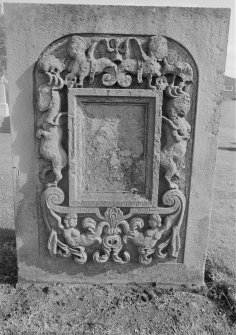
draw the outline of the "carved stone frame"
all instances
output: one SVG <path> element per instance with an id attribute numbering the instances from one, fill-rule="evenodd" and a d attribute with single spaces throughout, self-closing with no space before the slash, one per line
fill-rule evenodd
<path id="1" fill-rule="evenodd" d="M 157 208 L 158 196 L 158 188 L 160 161 L 160 148 L 162 101 L 162 91 L 140 90 L 88 89 L 68 89 L 68 119 L 69 151 L 68 155 L 69 171 L 69 205 L 83 207 L 110 207 L 114 206 L 127 207 L 153 207 Z M 83 152 L 82 143 L 83 131 L 83 121 L 79 122 L 78 130 L 76 127 L 78 120 L 83 120 L 83 103 L 108 103 L 112 105 L 122 102 L 122 105 L 128 104 L 145 105 L 145 147 L 145 192 L 142 197 L 130 192 L 118 192 L 112 193 L 108 192 L 102 193 L 85 193 L 81 192 L 82 186 L 82 170 Z M 78 136 L 80 145 L 76 148 L 77 137 Z M 77 152 L 80 160 L 76 159 L 76 152 Z"/>

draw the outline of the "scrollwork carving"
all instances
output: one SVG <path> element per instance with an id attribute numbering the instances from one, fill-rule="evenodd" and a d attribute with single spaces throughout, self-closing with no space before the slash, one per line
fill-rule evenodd
<path id="1" fill-rule="evenodd" d="M 173 57 L 169 55 L 168 43 L 165 37 L 158 35 L 150 37 L 147 41 L 134 37 L 123 38 L 117 37 L 95 39 L 85 38 L 78 35 L 72 35 L 68 41 L 67 52 L 64 59 L 59 59 L 53 54 L 46 54 L 41 57 L 38 62 L 38 69 L 45 74 L 48 80 L 48 84 L 61 89 L 66 84 L 68 88 L 79 87 L 84 87 L 84 78 L 89 77 L 89 85 L 93 84 L 95 75 L 102 74 L 102 83 L 106 86 L 112 86 L 117 84 L 122 87 L 129 87 L 133 81 L 132 77 L 135 76 L 139 85 L 143 82 L 143 78 L 147 78 L 147 88 L 152 89 L 163 89 L 164 80 L 165 75 L 172 75 L 172 79 L 170 79 L 168 85 L 174 85 L 176 75 L 184 85 L 193 81 L 193 71 L 191 65 L 186 62 L 180 61 L 177 56 Z M 153 78 L 157 79 L 156 83 L 153 83 Z M 171 63 L 167 62 L 170 57 Z"/>
<path id="2" fill-rule="evenodd" d="M 157 87 L 152 85 L 152 78 L 161 76 L 161 66 L 160 62 L 163 58 L 167 56 L 168 52 L 167 41 L 164 37 L 160 36 L 155 36 L 150 38 L 148 49 L 148 54 L 145 53 L 142 47 L 140 40 L 133 38 L 129 38 L 125 40 L 126 48 L 126 59 L 122 62 L 118 68 L 117 80 L 120 86 L 125 87 L 130 86 L 132 80 L 129 74 L 133 74 L 137 75 L 137 82 L 142 83 L 143 77 L 147 78 L 148 82 L 148 88 L 155 89 Z M 130 49 L 135 46 L 138 51 L 132 59 L 130 55 L 131 53 Z"/>
<path id="3" fill-rule="evenodd" d="M 173 83 L 177 75 L 183 83 L 192 82 L 193 78 L 193 74 L 191 66 L 185 62 L 176 61 L 174 65 L 168 63 L 167 59 L 168 55 L 168 44 L 166 38 L 158 35 L 150 37 L 147 43 L 135 37 L 121 38 L 102 38 L 94 41 L 91 39 L 85 39 L 80 36 L 75 35 L 70 38 L 68 44 L 67 53 L 70 59 L 66 69 L 65 83 L 68 88 L 83 87 L 85 78 L 89 77 L 89 85 L 93 84 L 95 75 L 102 74 L 102 82 L 104 86 L 112 86 L 116 84 L 124 88 L 129 87 L 133 81 L 132 76 L 136 76 L 137 84 L 143 83 L 143 78 L 147 78 L 147 88 L 152 89 L 163 89 L 163 81 L 166 74 L 173 74 Z M 52 76 L 55 77 L 55 65 L 49 68 L 47 60 L 43 62 L 44 68 L 52 83 Z M 160 79 L 155 84 L 153 82 L 153 78 Z M 53 59 L 54 63 L 57 62 Z"/>
<path id="4" fill-rule="evenodd" d="M 120 208 L 108 208 L 99 222 L 91 217 L 82 218 L 81 227 L 89 231 L 81 234 L 78 224 L 77 214 L 67 214 L 64 218 L 64 223 L 62 223 L 62 218 L 50 208 L 50 204 L 54 203 L 62 203 L 64 199 L 63 193 L 60 189 L 53 187 L 45 190 L 42 196 L 41 203 L 44 220 L 50 234 L 48 242 L 48 248 L 51 256 L 68 257 L 73 256 L 74 260 L 79 264 L 84 264 L 87 260 L 87 254 L 86 247 L 92 245 L 97 242 L 102 247 L 93 254 L 93 261 L 100 263 L 104 263 L 108 261 L 112 255 L 113 261 L 120 264 L 124 264 L 130 261 L 130 254 L 126 249 L 121 256 L 122 250 L 129 240 L 136 245 L 139 255 L 139 262 L 144 265 L 150 265 L 155 254 L 158 258 L 173 257 L 177 258 L 180 247 L 180 236 L 179 234 L 185 208 L 185 197 L 179 190 L 169 190 L 163 197 L 163 204 L 174 208 L 171 213 L 162 217 L 158 214 L 151 214 L 149 217 L 149 227 L 145 228 L 144 219 L 140 217 L 133 217 L 128 223 Z M 63 242 L 59 237 L 63 238 Z M 162 250 L 166 250 L 165 254 Z"/>
<path id="5" fill-rule="evenodd" d="M 50 187 L 45 190 L 42 195 L 41 200 L 41 205 L 44 222 L 49 233 L 49 236 L 47 246 L 49 253 L 51 257 L 57 257 L 67 258 L 73 256 L 76 263 L 83 264 L 87 261 L 87 255 L 84 247 L 79 247 L 76 249 L 72 248 L 68 245 L 60 240 L 59 236 L 63 236 L 64 227 L 62 223 L 62 219 L 60 215 L 51 210 L 49 203 L 52 201 L 59 204 L 63 202 L 64 198 L 63 192 L 59 189 L 55 187 Z"/>
<path id="6" fill-rule="evenodd" d="M 95 252 L 93 259 L 97 262 L 102 263 L 107 262 L 109 258 L 112 251 L 112 257 L 115 262 L 122 264 L 126 263 L 130 260 L 130 256 L 128 252 L 124 250 L 123 256 L 124 259 L 121 258 L 119 254 L 123 247 L 123 245 L 121 237 L 121 233 L 127 234 L 129 230 L 129 224 L 124 218 L 122 211 L 118 208 L 108 208 L 104 215 L 105 221 L 101 222 L 105 228 L 104 229 L 104 233 L 102 241 L 103 249 L 103 253 Z"/>
<path id="7" fill-rule="evenodd" d="M 156 260 L 177 258 L 180 250 L 180 231 L 186 204 L 185 198 L 174 177 L 178 177 L 184 166 L 187 144 L 190 138 L 191 127 L 186 118 L 189 111 L 192 93 L 189 89 L 195 74 L 186 57 L 179 57 L 177 51 L 173 55 L 173 46 L 171 41 L 163 36 L 139 37 L 116 36 L 91 38 L 87 36 L 72 35 L 63 39 L 63 49 L 51 47 L 39 58 L 36 68 L 35 102 L 36 112 L 36 136 L 39 140 L 38 149 L 41 159 L 39 169 L 41 180 L 46 187 L 41 196 L 42 215 L 48 231 L 48 248 L 50 256 L 66 258 L 72 257 L 77 264 L 85 264 L 89 259 L 99 263 L 113 261 L 119 264 L 125 264 L 132 261 L 132 248 L 137 251 L 140 264 L 149 265 Z M 157 199 L 145 207 L 143 199 L 139 200 L 139 195 L 135 188 L 133 194 L 137 197 L 137 201 L 132 203 L 129 213 L 125 215 L 121 209 L 114 206 L 126 207 L 131 206 L 129 200 L 109 204 L 103 201 L 95 203 L 88 198 L 68 205 L 68 196 L 65 201 L 63 191 L 57 187 L 59 181 L 64 192 L 68 182 L 67 177 L 67 135 L 71 129 L 66 127 L 68 111 L 68 92 L 73 92 L 73 88 L 104 88 L 112 86 L 119 91 L 123 88 L 140 89 L 140 92 L 146 88 L 155 92 L 148 92 L 147 96 L 157 93 L 162 99 L 162 93 L 156 91 L 163 91 L 162 120 L 162 137 L 158 144 L 162 148 L 153 155 L 154 165 L 157 160 L 164 172 L 164 194 L 160 208 Z M 76 147 L 81 139 L 73 133 L 74 148 L 68 153 L 76 159 Z M 75 127 L 76 116 L 67 123 Z M 106 206 L 106 212 L 100 211 L 99 206 Z M 148 141 L 158 141 L 149 134 Z M 69 166 L 69 172 L 76 169 Z M 158 171 L 153 178 L 158 178 Z M 53 172 L 48 176 L 47 171 Z"/>
<path id="8" fill-rule="evenodd" d="M 177 190 L 169 190 L 163 195 L 162 200 L 164 205 L 171 206 L 175 204 L 177 205 L 177 209 L 170 214 L 164 217 L 162 238 L 158 241 L 157 246 L 156 253 L 157 257 L 161 258 L 172 257 L 177 258 L 181 246 L 180 237 L 180 230 L 183 220 L 186 205 L 186 201 L 185 197 L 181 191 Z M 163 253 L 164 249 L 167 252 Z"/>
<path id="9" fill-rule="evenodd" d="M 117 69 L 117 65 L 109 59 L 105 57 L 100 58 L 96 59 L 94 56 L 94 51 L 99 42 L 95 42 L 89 47 L 88 52 L 88 56 L 86 56 L 86 43 L 84 39 L 78 36 L 72 36 L 69 43 L 68 52 L 69 56 L 73 59 L 70 63 L 67 69 L 69 72 L 66 77 L 66 82 L 68 87 L 83 87 L 83 83 L 85 78 L 89 75 L 89 83 L 91 84 L 94 80 L 94 76 L 104 72 L 106 68 L 112 68 L 116 73 Z M 109 43 L 105 40 L 107 45 Z M 113 52 L 113 48 L 112 50 L 109 52 Z M 108 51 L 110 50 L 108 46 Z"/>

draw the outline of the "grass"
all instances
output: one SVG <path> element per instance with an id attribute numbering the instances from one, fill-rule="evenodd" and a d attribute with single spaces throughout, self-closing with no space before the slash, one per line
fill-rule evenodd
<path id="1" fill-rule="evenodd" d="M 236 278 L 233 272 L 226 267 L 221 267 L 216 263 L 214 259 L 207 258 L 205 268 L 205 281 L 207 288 L 206 293 L 208 298 L 216 302 L 219 308 L 225 312 L 229 324 L 233 324 L 236 323 Z"/>

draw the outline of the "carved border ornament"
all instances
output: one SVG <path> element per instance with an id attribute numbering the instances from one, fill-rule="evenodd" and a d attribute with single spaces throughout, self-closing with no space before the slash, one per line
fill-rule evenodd
<path id="1" fill-rule="evenodd" d="M 104 263 L 110 260 L 120 264 L 127 264 L 131 260 L 130 245 L 134 245 L 137 251 L 137 259 L 141 264 L 148 265 L 155 259 L 170 259 L 177 258 L 181 246 L 180 239 L 180 230 L 186 206 L 185 197 L 175 181 L 179 173 L 179 166 L 184 167 L 184 162 L 187 143 L 190 137 L 191 128 L 185 117 L 190 109 L 191 98 L 187 88 L 193 82 L 193 71 L 191 65 L 178 59 L 178 57 L 169 57 L 168 42 L 164 36 L 153 36 L 149 38 L 123 37 L 98 38 L 93 39 L 74 35 L 64 39 L 64 58 L 59 57 L 55 51 L 46 51 L 39 59 L 36 65 L 35 87 L 36 123 L 36 136 L 38 140 L 38 150 L 40 158 L 39 169 L 39 176 L 44 189 L 41 196 L 41 206 L 43 218 L 49 235 L 48 246 L 49 253 L 53 257 L 72 257 L 77 264 L 84 264 L 91 258 L 95 262 Z M 105 209 L 89 207 L 85 208 L 65 206 L 64 192 L 56 185 L 63 180 L 63 172 L 68 162 L 67 151 L 62 144 L 63 125 L 67 120 L 68 112 L 62 104 L 62 95 L 69 89 L 85 87 L 139 88 L 163 91 L 165 99 L 163 107 L 162 130 L 164 137 L 164 142 L 161 148 L 160 164 L 164 172 L 164 177 L 168 186 L 162 197 L 162 206 L 154 208 L 130 208 L 127 215 L 121 208 L 114 207 Z M 53 178 L 46 180 L 49 170 Z"/>

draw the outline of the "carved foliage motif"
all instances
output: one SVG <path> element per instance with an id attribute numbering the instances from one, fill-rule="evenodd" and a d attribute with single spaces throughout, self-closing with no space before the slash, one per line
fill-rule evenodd
<path id="1" fill-rule="evenodd" d="M 87 263 L 88 257 L 92 257 L 94 262 L 103 263 L 112 260 L 117 263 L 122 264 L 129 262 L 131 258 L 128 246 L 130 244 L 136 247 L 140 264 L 149 265 L 153 259 L 177 258 L 180 247 L 180 229 L 183 219 L 185 207 L 185 198 L 173 178 L 179 175 L 179 166 L 184 166 L 187 143 L 190 137 L 191 127 L 185 118 L 190 109 L 191 95 L 187 92 L 190 84 L 193 80 L 193 71 L 191 65 L 183 61 L 179 61 L 177 57 L 170 57 L 167 38 L 160 36 L 154 36 L 144 39 L 133 37 L 115 37 L 94 39 L 74 35 L 66 39 L 64 57 L 58 56 L 52 52 L 44 53 L 37 63 L 36 69 L 43 79 L 36 81 L 35 99 L 37 118 L 37 125 L 36 136 L 39 140 L 39 154 L 44 163 L 40 168 L 40 177 L 46 188 L 41 197 L 41 203 L 43 218 L 49 232 L 48 249 L 51 256 L 72 257 L 77 264 Z M 135 215 L 135 208 L 131 208 L 130 213 L 125 216 L 120 208 L 107 208 L 102 216 L 98 207 L 96 211 L 91 210 L 91 216 L 81 218 L 77 213 L 82 213 L 81 209 L 59 206 L 64 200 L 64 193 L 56 186 L 63 178 L 62 170 L 67 167 L 67 151 L 63 143 L 63 122 L 66 122 L 68 112 L 63 106 L 61 97 L 67 89 L 82 87 L 97 87 L 98 83 L 104 87 L 125 88 L 130 87 L 134 89 L 140 85 L 144 88 L 163 91 L 164 99 L 162 122 L 162 131 L 165 139 L 161 149 L 160 162 L 168 187 L 162 198 L 163 207 L 158 207 L 154 210 L 144 212 L 146 216 L 140 215 L 140 208 Z M 47 171 L 52 171 L 53 179 L 48 182 L 46 177 Z M 91 253 L 90 246 L 94 246 L 96 251 Z"/>

